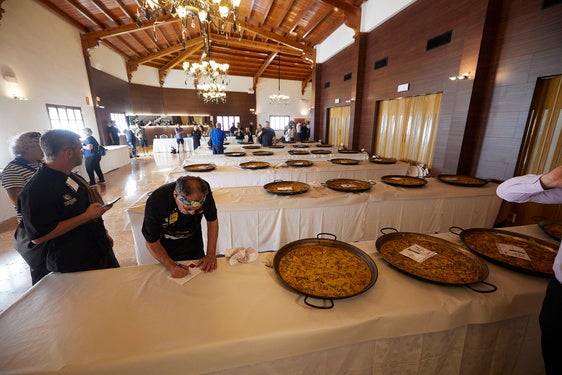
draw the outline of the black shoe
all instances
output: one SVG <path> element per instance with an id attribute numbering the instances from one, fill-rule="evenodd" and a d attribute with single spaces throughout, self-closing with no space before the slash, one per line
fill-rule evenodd
<path id="1" fill-rule="evenodd" d="M 99 180 L 98 183 L 105 183 L 105 180 Z"/>

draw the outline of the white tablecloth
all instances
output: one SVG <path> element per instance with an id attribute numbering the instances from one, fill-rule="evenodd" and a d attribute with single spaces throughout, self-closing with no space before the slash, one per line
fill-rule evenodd
<path id="1" fill-rule="evenodd" d="M 177 142 L 175 138 L 154 138 L 153 141 L 153 153 L 170 153 L 173 146 L 178 151 L 178 146 Z M 189 137 L 184 137 L 184 143 L 185 151 L 193 151 L 193 139 Z"/>
<path id="2" fill-rule="evenodd" d="M 268 193 L 262 186 L 237 187 L 213 189 L 213 195 L 218 209 L 219 233 L 217 253 L 222 255 L 227 248 L 252 247 L 259 251 L 277 250 L 287 243 L 298 239 L 315 237 L 318 233 L 325 232 L 332 233 L 340 240 L 348 242 L 377 239 L 381 234 L 380 228 L 393 227 L 399 230 L 426 233 L 438 233 L 447 231 L 450 226 L 456 225 L 464 228 L 477 227 L 492 227 L 502 201 L 495 194 L 496 184 L 491 183 L 479 188 L 452 186 L 431 178 L 426 186 L 421 188 L 398 188 L 379 182 L 367 193 L 346 193 L 335 191 L 321 185 L 313 184 L 307 193 L 293 196 L 281 196 Z M 133 232 L 138 264 L 144 264 L 156 262 L 147 249 L 141 232 L 146 195 L 125 211 Z M 206 222 L 202 221 L 203 239 L 206 244 Z"/>
<path id="3" fill-rule="evenodd" d="M 263 147 L 259 149 L 243 149 L 239 144 L 231 144 L 226 147 L 225 152 L 245 152 L 247 155 L 240 157 L 234 157 L 223 155 L 213 155 L 211 151 L 208 147 L 203 147 L 191 153 L 187 154 L 185 159 L 184 164 L 192 164 L 211 163 L 220 166 L 229 166 L 251 161 L 264 161 L 274 165 L 281 164 L 288 160 L 302 159 L 313 161 L 325 161 L 337 158 L 343 158 L 364 161 L 369 160 L 369 155 L 365 152 L 361 152 L 350 154 L 337 152 L 337 148 L 327 149 L 332 150 L 332 154 L 319 154 L 295 155 L 289 154 L 288 150 L 308 150 L 319 149 L 313 144 L 307 144 L 309 149 L 295 149 L 292 144 L 287 145 L 282 149 L 272 149 L 267 147 Z M 256 151 L 272 151 L 273 155 L 262 156 L 252 155 Z"/>
<path id="4" fill-rule="evenodd" d="M 310 167 L 288 167 L 285 163 L 278 165 L 272 165 L 266 169 L 253 170 L 243 169 L 238 166 L 217 166 L 214 170 L 207 172 L 187 172 L 181 167 L 175 167 L 167 176 L 168 183 L 174 181 L 179 177 L 187 174 L 201 177 L 208 182 L 213 189 L 227 187 L 250 186 L 262 186 L 275 180 L 298 181 L 309 183 L 323 183 L 329 179 L 344 178 L 367 180 L 374 180 L 386 175 L 398 174 L 405 175 L 409 164 L 401 162 L 393 164 L 377 164 L 364 161 L 357 165 L 340 165 L 325 161 L 314 161 L 314 165 Z"/>
<path id="5" fill-rule="evenodd" d="M 216 272 L 198 275 L 182 286 L 169 279 L 167 271 L 159 265 L 74 273 L 48 275 L 0 315 L 0 372 L 4 374 L 56 373 L 75 374 L 258 374 L 407 374 L 544 374 L 540 351 L 540 337 L 537 319 L 547 283 L 547 279 L 526 275 L 489 264 L 490 272 L 487 280 L 499 288 L 494 294 L 479 294 L 464 287 L 442 286 L 421 281 L 402 274 L 386 264 L 374 250 L 374 241 L 353 244 L 374 257 L 379 274 L 375 285 L 364 293 L 351 298 L 336 300 L 334 309 L 322 310 L 304 306 L 303 297 L 281 285 L 272 269 L 265 266 L 273 257 L 273 253 L 261 253 L 258 262 L 231 266 L 221 257 Z"/>

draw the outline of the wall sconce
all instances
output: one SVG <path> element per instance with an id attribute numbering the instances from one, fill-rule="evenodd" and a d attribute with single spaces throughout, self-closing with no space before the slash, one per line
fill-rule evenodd
<path id="1" fill-rule="evenodd" d="M 10 68 L 6 66 L 2 66 L 1 68 L 3 80 L 8 84 L 6 86 L 8 90 L 8 96 L 15 100 L 28 100 L 28 98 L 23 96 L 20 88 L 14 71 Z"/>
<path id="2" fill-rule="evenodd" d="M 468 72 L 455 76 L 450 76 L 449 79 L 454 81 L 455 80 L 465 80 L 469 79 L 469 77 L 470 73 Z"/>

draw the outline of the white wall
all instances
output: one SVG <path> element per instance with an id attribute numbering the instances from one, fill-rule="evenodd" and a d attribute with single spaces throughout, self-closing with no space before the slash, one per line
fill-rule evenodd
<path id="1" fill-rule="evenodd" d="M 5 12 L 0 23 L 0 72 L 14 72 L 21 95 L 27 97 L 27 101 L 12 100 L 10 90 L 12 85 L 0 76 L 0 118 L 2 122 L 0 129 L 0 167 L 4 166 L 13 158 L 8 148 L 8 142 L 11 137 L 19 133 L 29 131 L 43 131 L 50 128 L 45 104 L 54 104 L 81 107 L 86 127 L 97 130 L 93 107 L 86 105 L 86 98 L 91 96 L 78 32 L 71 26 L 41 6 L 30 0 L 7 1 L 2 4 Z M 15 216 L 5 191 L 0 191 L 0 222 Z"/>
<path id="2" fill-rule="evenodd" d="M 371 0 L 363 2 L 362 7 L 360 32 L 369 32 L 388 19 L 416 1 L 417 0 L 395 0 L 391 1 L 385 0 Z M 354 42 L 353 35 L 354 33 L 352 29 L 343 24 L 331 35 L 322 43 L 316 47 L 317 53 L 316 59 L 318 63 L 322 63 L 326 61 Z"/>

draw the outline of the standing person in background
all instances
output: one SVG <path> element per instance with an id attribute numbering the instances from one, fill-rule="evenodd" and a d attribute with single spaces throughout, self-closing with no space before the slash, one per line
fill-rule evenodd
<path id="1" fill-rule="evenodd" d="M 224 146 L 223 144 L 226 139 L 226 135 L 224 133 L 221 129 L 221 123 L 217 123 L 216 126 L 211 132 L 210 136 L 212 144 L 212 153 L 215 154 L 224 154 Z"/>
<path id="2" fill-rule="evenodd" d="M 304 141 L 303 140 L 302 135 L 302 125 L 300 121 L 296 123 L 296 140 L 300 142 Z"/>
<path id="3" fill-rule="evenodd" d="M 270 146 L 276 143 L 276 135 L 274 130 L 270 128 L 270 124 L 269 121 L 266 121 L 264 126 L 262 130 L 261 139 L 260 143 L 265 147 Z M 258 140 L 260 140 L 259 137 Z"/>
<path id="4" fill-rule="evenodd" d="M 108 125 L 108 132 L 111 145 L 119 145 L 120 143 L 119 134 L 119 130 L 115 125 L 115 121 L 111 120 Z"/>
<path id="5" fill-rule="evenodd" d="M 549 282 L 539 317 L 541 332 L 542 353 L 547 375 L 555 375 L 562 374 L 562 362 L 560 358 L 560 343 L 562 336 L 562 246 L 561 246 L 554 261 L 553 267 L 554 275 Z M 496 195 L 510 202 L 533 202 L 545 204 L 562 204 L 562 165 L 545 174 L 540 175 L 530 174 L 509 179 L 498 186 Z"/>
<path id="6" fill-rule="evenodd" d="M 200 146 L 200 141 L 202 136 L 202 132 L 199 125 L 196 124 L 193 129 L 192 133 L 191 133 L 193 140 L 193 146 L 194 150 L 198 149 Z"/>
<path id="7" fill-rule="evenodd" d="M 301 131 L 301 135 L 302 141 L 308 141 L 310 136 L 310 126 L 308 122 L 305 122 L 302 126 Z"/>
<path id="8" fill-rule="evenodd" d="M 181 146 L 181 150 L 185 152 L 184 142 L 183 135 L 183 130 L 180 125 L 177 125 L 175 129 L 175 136 L 178 149 L 178 153 L 180 150 L 180 144 Z"/>
<path id="9" fill-rule="evenodd" d="M 131 158 L 136 157 L 138 157 L 136 147 L 137 141 L 133 131 L 131 130 L 130 125 L 129 125 L 125 131 L 124 131 L 130 151 L 130 156 Z"/>
<path id="10" fill-rule="evenodd" d="M 140 123 L 139 122 L 136 126 L 135 135 L 138 140 L 141 151 L 144 155 L 148 155 L 149 154 L 148 149 L 148 143 L 144 126 Z"/>
<path id="11" fill-rule="evenodd" d="M 101 158 L 102 157 L 99 151 L 99 143 L 92 134 L 92 130 L 89 128 L 84 128 L 82 132 L 84 136 L 84 139 L 82 143 L 83 153 L 85 164 L 86 169 L 89 179 L 89 185 L 92 186 L 96 184 L 95 179 L 95 175 L 96 173 L 100 184 L 105 182 L 103 173 L 100 166 Z"/>
<path id="12" fill-rule="evenodd" d="M 254 143 L 252 132 L 251 126 L 245 128 L 245 134 L 247 138 L 247 142 L 250 143 Z"/>
<path id="13" fill-rule="evenodd" d="M 234 133 L 236 139 L 236 143 L 239 144 L 240 144 L 243 142 L 244 138 L 244 132 L 242 128 L 240 122 L 239 124 L 238 122 L 237 127 Z"/>
<path id="14" fill-rule="evenodd" d="M 234 123 L 233 122 L 229 130 L 230 132 L 230 136 L 234 136 L 235 130 L 236 132 L 236 127 Z"/>
<path id="15" fill-rule="evenodd" d="M 33 247 L 28 247 L 28 241 L 26 232 L 22 222 L 22 214 L 16 209 L 17 199 L 19 194 L 27 182 L 42 165 L 43 153 L 40 147 L 40 140 L 41 134 L 37 132 L 28 132 L 12 138 L 11 143 L 11 151 L 15 158 L 7 164 L 2 173 L 2 185 L 6 190 L 7 194 L 15 209 L 18 225 L 15 235 L 14 248 L 19 253 L 29 266 L 30 270 L 32 285 L 36 283 L 49 272 L 46 267 L 43 251 L 36 250 L 34 251 Z"/>
<path id="16" fill-rule="evenodd" d="M 29 245 L 45 252 L 47 270 L 54 272 L 73 272 L 120 267 L 113 251 L 113 240 L 105 227 L 101 216 L 113 206 L 102 206 L 102 201 L 97 191 L 93 190 L 83 178 L 71 171 L 82 163 L 82 146 L 79 136 L 72 131 L 60 129 L 46 131 L 41 138 L 41 147 L 45 155 L 45 163 L 33 176 L 23 188 L 18 198 L 17 207 L 22 214 L 22 221 L 30 241 Z"/>

